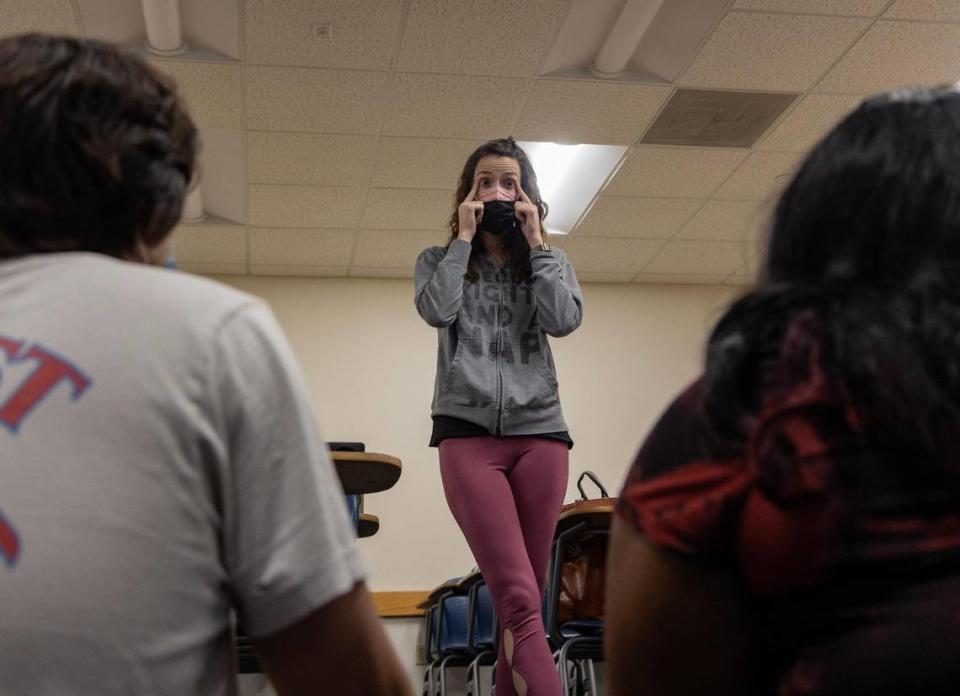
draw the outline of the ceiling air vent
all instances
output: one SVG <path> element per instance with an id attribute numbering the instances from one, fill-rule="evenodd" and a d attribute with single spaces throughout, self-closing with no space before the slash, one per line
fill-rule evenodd
<path id="1" fill-rule="evenodd" d="M 650 144 L 745 148 L 753 145 L 760 136 L 796 98 L 798 94 L 686 89 L 679 89 L 647 131 L 640 142 Z"/>

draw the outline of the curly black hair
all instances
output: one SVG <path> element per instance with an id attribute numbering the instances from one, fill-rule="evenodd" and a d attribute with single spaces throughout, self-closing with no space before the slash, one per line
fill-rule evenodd
<path id="1" fill-rule="evenodd" d="M 921 462 L 939 465 L 926 471 L 960 471 L 955 452 L 960 433 L 960 92 L 951 88 L 903 90 L 867 99 L 814 147 L 780 199 L 773 218 L 765 263 L 757 286 L 734 303 L 716 325 L 706 348 L 705 409 L 714 430 L 727 436 L 746 437 L 769 391 L 772 374 L 786 394 L 816 377 L 862 418 L 860 437 L 916 472 Z"/>
<path id="2" fill-rule="evenodd" d="M 193 176 L 198 132 L 179 101 L 174 84 L 153 70 L 142 60 L 99 41 L 27 33 L 0 40 L 0 184 L 0 259 L 35 253 L 89 251 L 118 257 L 139 258 L 141 251 L 162 241 L 179 221 L 185 195 Z"/>

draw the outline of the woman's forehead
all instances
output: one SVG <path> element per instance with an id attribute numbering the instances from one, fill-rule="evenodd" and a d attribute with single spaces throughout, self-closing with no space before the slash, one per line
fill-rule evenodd
<path id="1" fill-rule="evenodd" d="M 475 174 L 487 173 L 491 174 L 500 175 L 512 173 L 518 176 L 521 174 L 520 167 L 517 161 L 511 157 L 487 155 L 481 158 L 478 162 L 476 167 Z"/>

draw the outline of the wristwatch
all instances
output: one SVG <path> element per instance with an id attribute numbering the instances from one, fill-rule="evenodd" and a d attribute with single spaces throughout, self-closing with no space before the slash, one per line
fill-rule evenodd
<path id="1" fill-rule="evenodd" d="M 551 249 L 549 245 L 544 241 L 539 244 L 531 248 L 532 251 L 545 251 L 549 252 Z"/>

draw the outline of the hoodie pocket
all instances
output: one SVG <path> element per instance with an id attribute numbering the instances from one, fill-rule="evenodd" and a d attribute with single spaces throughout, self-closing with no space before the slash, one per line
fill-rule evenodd
<path id="1" fill-rule="evenodd" d="M 497 405 L 497 381 L 495 353 L 490 350 L 489 342 L 477 338 L 461 336 L 458 341 L 456 351 L 441 392 L 441 399 L 445 402 L 453 405 L 475 407 L 491 407 Z"/>
<path id="2" fill-rule="evenodd" d="M 545 361 L 543 354 L 540 350 L 529 352 L 529 346 L 515 343 L 509 346 L 509 350 L 504 353 L 502 364 L 503 384 L 503 405 L 505 409 L 540 409 L 553 407 L 559 402 L 558 385 L 555 377 Z"/>

